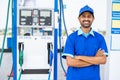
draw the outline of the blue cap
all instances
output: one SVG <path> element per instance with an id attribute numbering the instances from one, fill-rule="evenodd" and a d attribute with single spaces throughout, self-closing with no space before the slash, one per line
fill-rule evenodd
<path id="1" fill-rule="evenodd" d="M 79 16 L 84 12 L 90 12 L 94 17 L 94 12 L 92 8 L 87 5 L 83 7 L 82 7 L 79 12 Z"/>

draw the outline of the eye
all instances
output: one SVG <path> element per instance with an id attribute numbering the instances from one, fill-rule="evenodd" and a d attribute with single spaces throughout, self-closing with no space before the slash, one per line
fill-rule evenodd
<path id="1" fill-rule="evenodd" d="M 81 15 L 81 18 L 85 18 L 86 16 L 85 15 Z"/>
<path id="2" fill-rule="evenodd" d="M 92 15 L 88 15 L 88 18 L 92 18 Z"/>

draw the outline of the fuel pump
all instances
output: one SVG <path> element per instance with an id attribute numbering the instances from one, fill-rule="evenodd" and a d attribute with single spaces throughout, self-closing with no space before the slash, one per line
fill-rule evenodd
<path id="1" fill-rule="evenodd" d="M 18 0 L 17 11 L 17 46 L 18 44 L 17 53 L 17 79 L 22 80 L 49 80 L 53 80 L 53 68 L 52 64 L 53 56 L 53 50 L 54 50 L 53 46 L 54 40 L 53 41 L 54 35 L 54 12 L 53 7 L 46 8 L 46 7 L 39 4 L 36 3 L 46 2 L 45 4 L 50 6 L 53 5 L 54 5 L 54 1 L 49 4 L 51 5 L 47 4 L 50 2 L 48 0 L 44 1 L 40 0 L 36 0 L 34 1 L 35 3 L 33 7 L 33 4 L 31 2 L 34 0 L 22 0 L 22 2 Z"/>

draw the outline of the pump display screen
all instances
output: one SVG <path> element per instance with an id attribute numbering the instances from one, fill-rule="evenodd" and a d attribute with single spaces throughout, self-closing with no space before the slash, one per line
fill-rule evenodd
<path id="1" fill-rule="evenodd" d="M 52 11 L 50 10 L 40 10 L 40 21 L 39 25 L 42 26 L 51 26 L 52 24 Z"/>
<path id="2" fill-rule="evenodd" d="M 29 10 L 22 10 L 21 12 L 21 16 L 31 16 L 31 11 Z"/>
<path id="3" fill-rule="evenodd" d="M 32 25 L 33 20 L 32 19 L 32 10 L 28 9 L 22 9 L 20 10 L 19 19 L 19 24 L 22 25 Z"/>
<path id="4" fill-rule="evenodd" d="M 41 11 L 40 14 L 40 16 L 49 17 L 50 17 L 50 11 Z"/>

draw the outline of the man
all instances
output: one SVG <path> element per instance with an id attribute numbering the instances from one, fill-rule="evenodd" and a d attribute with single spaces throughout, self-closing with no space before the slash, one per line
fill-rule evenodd
<path id="1" fill-rule="evenodd" d="M 109 53 L 108 52 L 105 40 L 103 36 L 97 32 L 92 30 L 91 26 L 94 20 L 94 10 L 87 5 L 80 9 L 78 19 L 81 25 L 79 29 L 79 30 L 76 31 L 69 35 L 69 37 L 67 38 L 64 50 L 64 53 L 62 54 L 63 58 L 66 58 L 66 60 L 68 67 L 66 76 L 66 80 L 100 80 L 100 64 L 105 64 L 106 62 L 106 58 L 105 54 Z"/>

